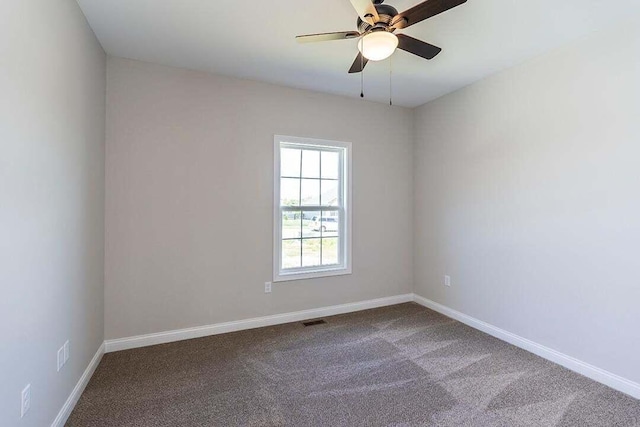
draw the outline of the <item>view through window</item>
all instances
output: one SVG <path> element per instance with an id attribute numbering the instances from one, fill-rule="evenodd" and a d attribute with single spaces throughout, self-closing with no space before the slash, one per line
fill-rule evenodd
<path id="1" fill-rule="evenodd" d="M 301 141 L 297 138 L 277 137 L 278 161 L 276 165 L 278 180 L 278 209 L 277 228 L 278 254 L 277 261 L 278 275 L 288 275 L 289 280 L 297 275 L 316 276 L 329 271 L 334 272 L 347 269 L 347 221 L 348 207 L 346 201 L 348 172 L 347 167 L 348 145 L 344 143 L 308 140 Z"/>

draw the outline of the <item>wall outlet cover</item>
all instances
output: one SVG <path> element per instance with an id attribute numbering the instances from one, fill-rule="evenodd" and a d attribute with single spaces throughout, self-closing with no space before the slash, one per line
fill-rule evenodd
<path id="1" fill-rule="evenodd" d="M 65 365 L 68 360 L 70 355 L 69 343 L 68 339 L 63 346 L 64 352 L 64 358 L 63 362 Z"/>
<path id="2" fill-rule="evenodd" d="M 31 403 L 31 391 L 30 389 L 31 385 L 29 384 L 22 390 L 21 397 L 21 418 L 29 411 Z"/>
<path id="3" fill-rule="evenodd" d="M 446 275 L 444 277 L 444 282 L 445 286 L 451 286 L 451 280 L 450 276 Z"/>
<path id="4" fill-rule="evenodd" d="M 57 371 L 59 372 L 64 364 L 64 347 L 63 345 L 57 352 Z"/>
<path id="5" fill-rule="evenodd" d="M 272 282 L 265 282 L 265 293 L 271 293 L 272 287 Z"/>

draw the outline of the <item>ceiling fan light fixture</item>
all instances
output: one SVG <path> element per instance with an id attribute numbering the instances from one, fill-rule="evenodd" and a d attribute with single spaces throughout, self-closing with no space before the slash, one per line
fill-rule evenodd
<path id="1" fill-rule="evenodd" d="M 358 48 L 364 57 L 372 61 L 378 61 L 383 60 L 391 56 L 395 51 L 398 46 L 398 39 L 396 35 L 387 31 L 373 31 L 360 39 L 358 43 Z"/>

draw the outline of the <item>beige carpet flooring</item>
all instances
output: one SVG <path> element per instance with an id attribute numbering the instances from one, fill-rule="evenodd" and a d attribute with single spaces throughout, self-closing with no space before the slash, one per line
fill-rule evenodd
<path id="1" fill-rule="evenodd" d="M 328 323 L 309 327 L 295 323 L 106 354 L 69 419 L 67 426 L 296 426 L 467 426 L 471 427 L 494 426 L 514 427 L 521 426 L 640 426 L 640 402 L 531 354 L 413 303 L 325 318 Z"/>

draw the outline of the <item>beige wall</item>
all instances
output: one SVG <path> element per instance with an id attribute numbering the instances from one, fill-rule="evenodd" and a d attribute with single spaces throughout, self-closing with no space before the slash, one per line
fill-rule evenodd
<path id="1" fill-rule="evenodd" d="M 640 168 L 640 31 L 637 26 L 624 26 L 594 36 L 492 77 L 416 110 L 415 197 L 415 287 L 417 294 L 632 380 L 640 383 L 640 311 L 637 306 L 640 299 Z M 452 287 L 442 286 L 445 273 L 452 277 Z"/>
<path id="2" fill-rule="evenodd" d="M 339 97 L 114 58 L 108 58 L 106 250 L 106 339 L 111 339 L 396 295 L 412 291 L 412 115 L 410 110 Z M 272 236 L 273 134 L 278 134 L 348 141 L 353 142 L 353 275 L 273 284 L 273 293 L 264 294 L 264 282 L 272 279 Z M 360 90 L 356 79 L 353 90 Z"/>
<path id="3" fill-rule="evenodd" d="M 0 286 L 2 293 L 0 300 L 0 426 L 50 426 L 103 340 L 104 208 L 105 55 L 75 2 L 71 0 L 3 0 L 0 4 Z M 20 420 L 20 393 L 29 382 L 32 387 L 32 407 L 24 419 Z M 60 372 L 56 372 L 56 353 L 66 340 L 70 341 L 70 359 Z"/>

